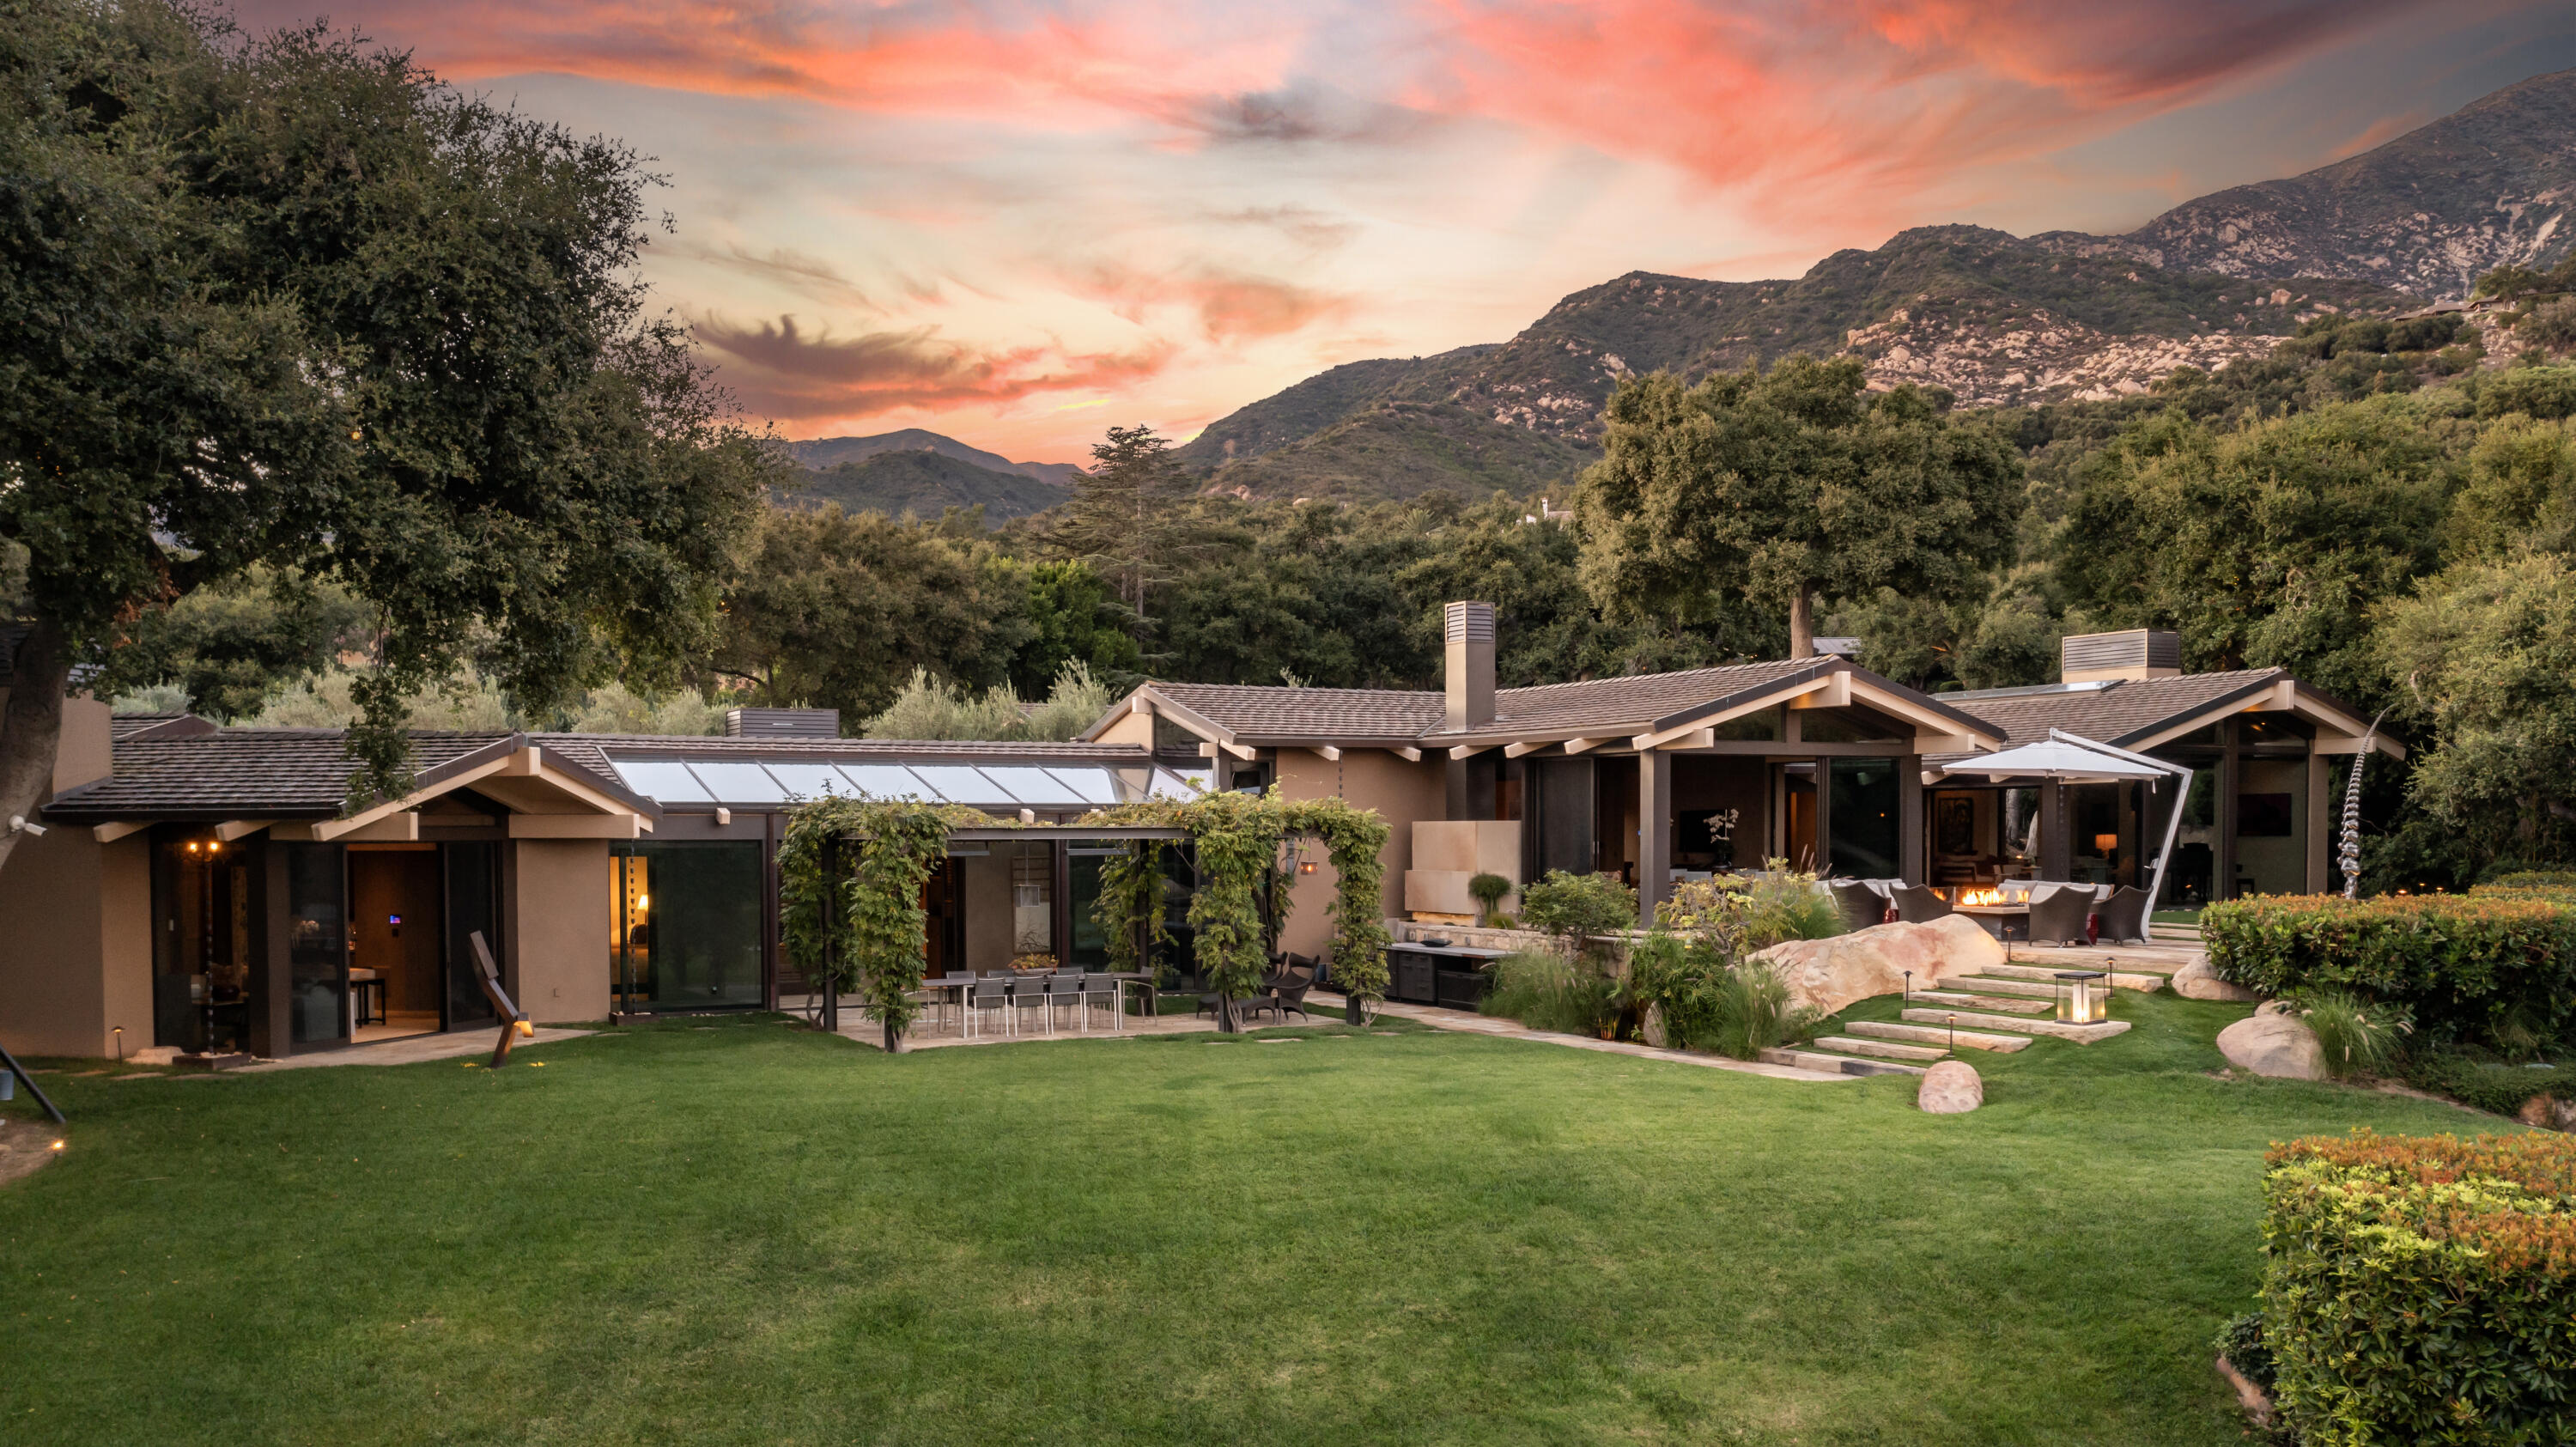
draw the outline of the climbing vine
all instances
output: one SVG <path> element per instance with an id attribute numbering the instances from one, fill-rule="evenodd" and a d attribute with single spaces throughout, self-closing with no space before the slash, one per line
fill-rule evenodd
<path id="1" fill-rule="evenodd" d="M 778 851 L 784 943 L 790 959 L 809 981 L 833 998 L 853 988 L 884 1027 L 887 1050 L 893 1051 L 920 1010 L 915 996 L 926 972 L 927 916 L 922 904 L 923 887 L 945 857 L 949 833 L 956 827 L 993 827 L 996 820 L 967 806 L 825 797 L 793 809 Z"/>
<path id="2" fill-rule="evenodd" d="M 1265 794 L 1215 793 L 1191 800 L 1150 800 L 1093 813 L 1061 832 L 1110 827 L 1147 827 L 1183 831 L 1194 846 L 1200 880 L 1186 916 L 1195 933 L 1195 963 L 1221 998 L 1239 1001 L 1256 991 L 1291 899 L 1291 837 L 1318 838 L 1337 874 L 1332 961 L 1335 984 L 1362 1002 L 1382 998 L 1387 982 L 1381 855 L 1391 830 L 1377 815 L 1334 799 L 1285 801 L 1273 790 Z M 994 827 L 996 820 L 971 807 L 826 797 L 792 810 L 778 853 L 784 941 L 790 962 L 831 999 L 853 988 L 885 1028 L 890 1051 L 918 1014 L 917 994 L 926 969 L 927 918 L 921 895 L 957 827 Z M 1169 942 L 1164 906 L 1164 840 L 1140 840 L 1104 861 L 1094 917 L 1103 929 L 1114 969 L 1146 970 L 1154 946 Z"/>
<path id="3" fill-rule="evenodd" d="M 1337 798 L 1286 801 L 1274 789 L 1264 794 L 1215 793 L 1190 801 L 1153 800 L 1093 813 L 1082 822 L 1091 826 L 1161 827 L 1185 831 L 1195 848 L 1200 881 L 1186 916 L 1195 933 L 1195 963 L 1221 998 L 1240 999 L 1256 990 L 1289 904 L 1290 858 L 1283 847 L 1291 837 L 1310 836 L 1320 839 L 1339 878 L 1330 913 L 1335 925 L 1332 976 L 1348 995 L 1367 1001 L 1382 998 L 1387 981 L 1384 953 L 1389 937 L 1382 918 L 1383 851 L 1391 830 L 1373 811 L 1357 810 Z M 1110 943 L 1111 958 L 1123 968 L 1140 968 L 1142 952 L 1165 940 L 1160 843 L 1142 840 L 1130 853 L 1107 860 L 1095 916 Z M 1265 895 L 1275 907 L 1265 914 Z"/>

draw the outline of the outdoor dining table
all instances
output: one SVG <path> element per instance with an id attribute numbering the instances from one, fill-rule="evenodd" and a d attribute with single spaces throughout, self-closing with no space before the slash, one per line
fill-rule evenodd
<path id="1" fill-rule="evenodd" d="M 923 990 L 940 992 L 943 997 L 952 997 L 958 1008 L 959 1030 L 962 1037 L 969 993 L 976 984 L 990 982 L 987 976 L 967 978 L 926 978 L 922 983 Z M 1142 972 L 1089 971 L 1081 973 L 1091 977 L 1106 978 L 1116 983 L 1116 1007 L 1113 1011 L 1113 1031 L 1122 1030 L 1127 987 L 1132 983 L 1147 986 L 1149 1000 L 1154 977 Z M 1042 991 L 1057 972 L 1014 973 L 1003 978 L 1008 993 L 1015 997 L 1033 984 Z"/>

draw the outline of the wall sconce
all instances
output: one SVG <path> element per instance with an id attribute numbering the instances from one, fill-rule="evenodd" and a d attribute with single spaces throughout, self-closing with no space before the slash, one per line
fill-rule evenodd
<path id="1" fill-rule="evenodd" d="M 2057 986 L 2056 1017 L 2060 1023 L 2081 1024 L 2097 1023 L 2107 1020 L 2110 989 L 2108 974 L 2098 971 L 2065 971 L 2054 974 Z"/>

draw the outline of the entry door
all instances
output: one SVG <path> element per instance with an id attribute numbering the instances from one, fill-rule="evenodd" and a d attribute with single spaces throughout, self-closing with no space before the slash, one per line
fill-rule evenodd
<path id="1" fill-rule="evenodd" d="M 440 845 L 446 909 L 446 976 L 444 1028 L 451 1029 L 494 1021 L 494 1009 L 482 986 L 470 939 L 479 931 L 498 964 L 500 956 L 497 902 L 498 845 L 488 842 L 459 842 Z"/>

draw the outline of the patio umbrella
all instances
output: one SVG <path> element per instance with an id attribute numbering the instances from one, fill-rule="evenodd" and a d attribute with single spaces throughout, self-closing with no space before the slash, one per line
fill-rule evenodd
<path id="1" fill-rule="evenodd" d="M 2145 764 L 2060 739 L 2053 738 L 1988 754 L 1969 757 L 1941 765 L 1944 775 L 1973 775 L 1991 778 L 2040 778 L 2063 783 L 2120 782 L 2137 779 L 2159 779 L 2171 775 L 2172 769 Z"/>
<path id="2" fill-rule="evenodd" d="M 1980 776 L 1990 779 L 2039 778 L 2061 783 L 2112 783 L 2145 779 L 2152 791 L 2155 780 L 2177 776 L 2187 794 L 2194 771 L 2052 728 L 2050 738 L 1989 754 L 1967 757 L 1941 765 L 1940 773 L 1950 776 Z M 2180 797 L 2169 813 L 2166 833 L 2148 890 L 2150 905 L 2160 896 L 2161 884 L 2174 844 L 2182 808 Z"/>

